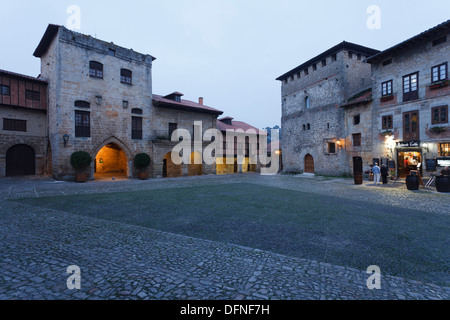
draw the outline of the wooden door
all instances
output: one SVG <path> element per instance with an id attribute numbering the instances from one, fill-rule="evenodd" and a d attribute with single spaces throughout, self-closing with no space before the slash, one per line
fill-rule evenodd
<path id="1" fill-rule="evenodd" d="M 305 156 L 305 173 L 314 173 L 314 161 L 313 157 L 309 154 Z"/>
<path id="2" fill-rule="evenodd" d="M 12 147 L 7 151 L 6 156 L 6 176 L 20 176 L 35 175 L 35 152 L 33 148 L 27 145 L 20 144 L 22 145 L 16 145 Z"/>
<path id="3" fill-rule="evenodd" d="M 403 114 L 403 140 L 406 141 L 412 141 L 416 140 L 416 141 L 420 140 L 419 123 L 419 111 L 413 111 L 411 112 L 407 112 Z"/>

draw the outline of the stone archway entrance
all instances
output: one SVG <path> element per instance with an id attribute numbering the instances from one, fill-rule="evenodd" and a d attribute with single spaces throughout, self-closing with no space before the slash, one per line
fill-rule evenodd
<path id="1" fill-rule="evenodd" d="M 314 165 L 314 159 L 311 154 L 307 154 L 305 157 L 304 170 L 305 173 L 313 173 L 315 172 Z"/>
<path id="2" fill-rule="evenodd" d="M 120 146 L 114 143 L 109 143 L 100 149 L 95 158 L 94 164 L 94 168 L 95 178 L 97 180 L 116 178 L 128 178 L 128 172 L 129 172 L 127 156 Z"/>
<path id="3" fill-rule="evenodd" d="M 35 150 L 31 147 L 27 145 L 23 144 L 20 144 L 10 147 L 6 153 L 6 177 L 17 176 L 22 176 L 35 175 L 36 171 L 36 163 Z"/>

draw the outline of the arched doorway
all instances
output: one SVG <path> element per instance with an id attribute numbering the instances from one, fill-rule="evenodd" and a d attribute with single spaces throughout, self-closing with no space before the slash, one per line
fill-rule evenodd
<path id="1" fill-rule="evenodd" d="M 94 168 L 95 176 L 95 180 L 104 179 L 108 179 L 113 177 L 118 178 L 127 178 L 128 174 L 128 162 L 127 157 L 124 151 L 117 144 L 113 143 L 108 143 L 98 152 L 95 158 Z"/>
<path id="2" fill-rule="evenodd" d="M 172 160 L 172 152 L 168 152 L 170 153 L 167 153 L 163 160 L 163 177 L 166 178 L 181 177 L 182 175 L 182 166 L 180 165 L 175 164 Z"/>
<path id="3" fill-rule="evenodd" d="M 305 161 L 304 172 L 307 173 L 314 173 L 314 158 L 309 154 L 308 153 L 305 157 Z"/>
<path id="4" fill-rule="evenodd" d="M 35 152 L 33 148 L 24 144 L 20 144 L 10 147 L 6 153 L 6 177 L 15 176 L 20 176 L 35 175 L 36 169 L 36 165 Z"/>
<path id="5" fill-rule="evenodd" d="M 202 162 L 202 155 L 198 152 L 192 152 L 190 156 L 190 161 L 188 167 L 188 175 L 191 176 L 195 176 L 202 175 L 202 167 L 203 169 Z"/>

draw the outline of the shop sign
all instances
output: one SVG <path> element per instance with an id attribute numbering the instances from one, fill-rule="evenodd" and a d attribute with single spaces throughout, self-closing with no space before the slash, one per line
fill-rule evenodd
<path id="1" fill-rule="evenodd" d="M 396 147 L 420 147 L 420 141 L 401 141 L 396 143 Z"/>

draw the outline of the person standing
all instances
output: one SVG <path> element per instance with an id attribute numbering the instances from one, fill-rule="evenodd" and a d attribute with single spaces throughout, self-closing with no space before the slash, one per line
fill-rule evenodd
<path id="1" fill-rule="evenodd" d="M 382 165 L 380 169 L 383 184 L 387 184 L 388 168 L 384 165 Z"/>
<path id="2" fill-rule="evenodd" d="M 372 169 L 373 171 L 375 184 L 378 185 L 380 183 L 380 179 L 381 173 L 380 168 L 376 162 Z"/>

